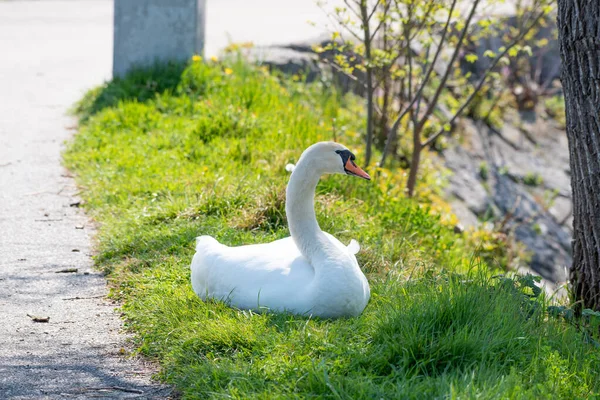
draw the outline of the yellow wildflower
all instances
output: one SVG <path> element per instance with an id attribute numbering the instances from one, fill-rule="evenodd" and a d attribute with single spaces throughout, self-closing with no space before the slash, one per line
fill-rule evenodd
<path id="1" fill-rule="evenodd" d="M 192 56 L 192 61 L 194 62 L 198 62 L 202 61 L 202 57 L 199 55 L 196 54 Z"/>
<path id="2" fill-rule="evenodd" d="M 210 59 L 212 60 L 210 61 L 217 62 L 218 60 L 219 59 L 215 56 L 212 56 Z"/>
<path id="3" fill-rule="evenodd" d="M 224 71 L 225 74 L 228 75 L 232 74 L 233 72 L 234 71 L 230 68 L 225 68 Z"/>

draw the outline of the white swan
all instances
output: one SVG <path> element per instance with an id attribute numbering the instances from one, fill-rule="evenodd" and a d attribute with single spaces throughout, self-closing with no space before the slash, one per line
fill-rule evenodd
<path id="1" fill-rule="evenodd" d="M 360 269 L 355 256 L 360 247 L 354 239 L 347 247 L 330 234 L 321 231 L 315 216 L 314 201 L 315 190 L 321 175 L 337 173 L 357 176 L 369 180 L 370 176 L 354 163 L 355 157 L 346 147 L 334 142 L 320 142 L 311 146 L 303 152 L 291 175 L 286 193 L 286 213 L 291 236 L 270 243 L 232 247 L 225 246 L 210 236 L 197 237 L 196 253 L 191 264 L 191 279 L 193 290 L 203 300 L 210 298 L 225 301 L 238 308 L 255 310 L 264 309 L 330 318 L 360 315 L 370 299 L 370 289 L 366 278 Z"/>

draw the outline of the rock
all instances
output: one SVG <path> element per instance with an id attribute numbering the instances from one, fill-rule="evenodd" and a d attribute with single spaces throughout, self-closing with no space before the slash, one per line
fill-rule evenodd
<path id="1" fill-rule="evenodd" d="M 568 219 L 571 205 L 570 180 L 568 173 L 568 148 L 564 142 L 564 132 L 553 126 L 551 122 L 538 118 L 534 123 L 522 124 L 518 113 L 510 115 L 503 128 L 499 131 L 466 119 L 462 121 L 462 129 L 457 133 L 466 144 L 458 144 L 455 138 L 450 140 L 451 146 L 442 153 L 446 165 L 453 173 L 447 190 L 450 195 L 463 201 L 451 203 L 457 215 L 464 224 L 473 224 L 473 217 L 465 214 L 465 207 L 477 217 L 494 215 L 499 220 L 505 219 L 506 223 L 503 229 L 513 231 L 517 240 L 523 243 L 532 254 L 530 268 L 549 282 L 558 283 L 567 281 L 565 269 L 571 266 L 571 231 Z M 526 185 L 527 177 L 539 176 L 538 186 Z M 482 178 L 481 170 L 483 164 L 487 169 L 487 179 Z M 533 146 L 527 136 L 531 136 L 537 142 Z"/>
<path id="2" fill-rule="evenodd" d="M 321 69 L 318 65 L 319 57 L 313 53 L 298 51 L 292 48 L 276 46 L 264 46 L 262 47 L 253 47 L 247 51 L 247 56 L 250 61 L 265 65 L 290 75 L 300 74 L 305 76 L 307 82 L 313 82 L 321 73 Z"/>
<path id="3" fill-rule="evenodd" d="M 450 178 L 450 186 L 448 192 L 450 195 L 456 198 L 462 203 L 475 215 L 482 216 L 489 207 L 491 200 L 487 192 L 479 180 L 479 166 L 475 158 L 466 150 L 462 147 L 457 145 L 449 148 L 443 153 L 446 165 L 453 173 Z"/>

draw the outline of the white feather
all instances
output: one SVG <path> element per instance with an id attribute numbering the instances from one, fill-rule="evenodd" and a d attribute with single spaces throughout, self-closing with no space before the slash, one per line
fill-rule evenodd
<path id="1" fill-rule="evenodd" d="M 291 175 L 286 194 L 286 212 L 291 236 L 270 243 L 233 247 L 227 247 L 208 235 L 197 238 L 196 252 L 191 265 L 191 280 L 194 291 L 203 300 L 210 298 L 226 301 L 231 305 L 241 309 L 285 311 L 299 314 L 329 317 L 357 316 L 365 309 L 370 297 L 370 289 L 366 278 L 360 269 L 355 256 L 361 246 L 353 239 L 347 247 L 330 234 L 321 231 L 315 218 L 314 205 L 315 188 L 322 173 L 345 173 L 342 159 L 336 151 L 347 149 L 343 146 L 332 142 L 322 142 L 309 147 L 302 155 Z"/>
<path id="2" fill-rule="evenodd" d="M 360 244 L 355 240 L 353 238 L 347 247 L 347 248 L 352 255 L 356 255 L 360 250 Z"/>

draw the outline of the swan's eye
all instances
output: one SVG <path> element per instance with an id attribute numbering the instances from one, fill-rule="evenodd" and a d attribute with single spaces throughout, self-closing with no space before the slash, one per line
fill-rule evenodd
<path id="1" fill-rule="evenodd" d="M 348 150 L 336 150 L 336 153 L 339 154 L 342 159 L 342 161 L 344 165 L 345 166 L 348 161 L 349 161 L 353 162 L 355 159 L 355 155 Z"/>

